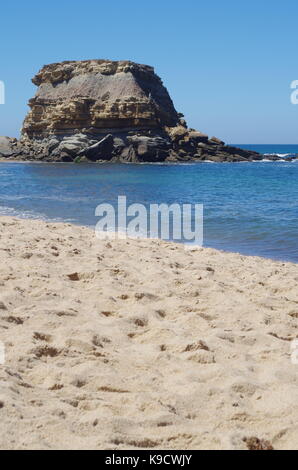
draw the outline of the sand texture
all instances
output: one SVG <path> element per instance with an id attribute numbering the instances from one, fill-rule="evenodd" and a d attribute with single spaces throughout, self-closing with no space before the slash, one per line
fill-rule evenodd
<path id="1" fill-rule="evenodd" d="M 99 241 L 92 230 L 70 225 L 0 217 L 0 340 L 5 344 L 6 360 L 0 367 L 0 449 L 245 449 L 254 445 L 282 449 L 298 449 L 298 366 L 291 362 L 291 341 L 298 337 L 298 265 L 224 253 L 210 249 L 187 251 L 180 245 L 154 240 L 131 240 Z"/>

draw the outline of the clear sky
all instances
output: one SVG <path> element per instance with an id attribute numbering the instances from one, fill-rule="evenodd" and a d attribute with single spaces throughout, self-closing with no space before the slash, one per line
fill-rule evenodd
<path id="1" fill-rule="evenodd" d="M 129 60 L 152 65 L 163 80 L 171 95 L 177 110 L 184 113 L 189 126 L 224 139 L 228 143 L 287 143 L 298 144 L 298 107 L 290 103 L 291 82 L 298 79 L 298 30 L 297 26 L 298 0 L 211 0 L 207 1 L 195 0 L 112 0 L 52 0 L 48 2 L 33 0 L 2 0 L 1 7 L 0 43 L 1 47 L 0 78 L 6 84 L 6 105 L 0 105 L 0 135 L 17 136 L 27 109 L 27 100 L 35 94 L 35 88 L 30 79 L 45 64 L 58 61 L 103 58 L 118 60 Z"/>

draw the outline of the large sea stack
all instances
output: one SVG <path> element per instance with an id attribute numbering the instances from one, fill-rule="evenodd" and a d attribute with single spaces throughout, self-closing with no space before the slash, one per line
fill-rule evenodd
<path id="1" fill-rule="evenodd" d="M 182 114 L 177 112 L 167 90 L 152 67 L 127 61 L 88 60 L 86 61 L 68 61 L 44 66 L 32 81 L 38 88 L 36 96 L 29 101 L 30 110 L 24 122 L 20 142 L 5 140 L 5 155 L 32 160 L 57 161 L 110 161 L 133 162 L 190 161 L 239 161 L 263 159 L 258 153 L 227 146 L 221 140 L 198 131 L 188 128 Z"/>

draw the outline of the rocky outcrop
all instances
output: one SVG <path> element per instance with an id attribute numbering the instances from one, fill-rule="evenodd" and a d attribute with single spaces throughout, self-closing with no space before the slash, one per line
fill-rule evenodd
<path id="1" fill-rule="evenodd" d="M 33 79 L 33 83 L 39 87 L 36 96 L 28 102 L 31 109 L 25 120 L 22 133 L 30 139 L 53 135 L 73 135 L 76 129 L 86 134 L 93 135 L 107 133 L 110 129 L 114 132 L 125 131 L 133 129 L 156 129 L 166 125 L 171 126 L 177 124 L 178 116 L 168 93 L 152 67 L 125 61 L 116 62 L 100 60 L 92 61 L 68 62 L 53 64 L 44 67 Z"/>
<path id="2" fill-rule="evenodd" d="M 4 137 L 0 136 L 0 157 L 10 157 L 17 156 L 19 152 L 18 147 L 18 143 L 16 138 Z"/>
<path id="3" fill-rule="evenodd" d="M 77 162 L 84 161 L 154 162 L 169 161 L 242 161 L 263 159 L 260 154 L 227 146 L 219 139 L 188 128 L 182 114 L 177 113 L 168 92 L 152 67 L 127 61 L 90 60 L 77 62 L 71 61 L 44 66 L 32 81 L 38 88 L 36 95 L 29 102 L 30 110 L 24 122 L 21 138 L 19 142 L 5 138 L 0 139 L 0 156 L 15 157 L 32 160 Z"/>

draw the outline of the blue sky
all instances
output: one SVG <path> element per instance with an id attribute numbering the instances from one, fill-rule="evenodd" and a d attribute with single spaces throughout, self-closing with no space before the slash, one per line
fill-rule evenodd
<path id="1" fill-rule="evenodd" d="M 298 107 L 290 103 L 290 83 L 298 78 L 297 55 L 297 28 L 298 0 L 251 0 L 247 2 L 237 0 L 178 0 L 153 0 L 149 2 L 132 0 L 84 0 L 54 0 L 50 2 L 5 0 L 1 4 L 0 43 L 1 47 L 0 78 L 6 84 L 6 105 L 0 105 L 0 135 L 17 136 L 27 109 L 27 100 L 35 94 L 35 88 L 30 79 L 44 64 L 65 60 L 77 60 L 93 58 L 126 59 L 152 65 L 162 78 L 172 97 L 177 110 L 185 114 L 189 126 L 219 137 L 230 143 L 289 143 L 298 144 Z"/>

